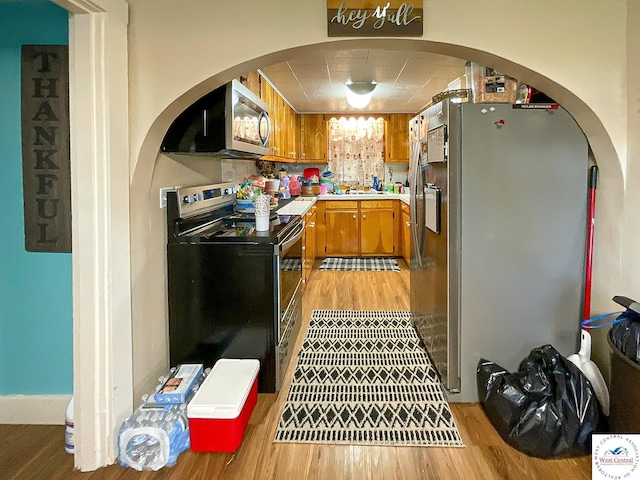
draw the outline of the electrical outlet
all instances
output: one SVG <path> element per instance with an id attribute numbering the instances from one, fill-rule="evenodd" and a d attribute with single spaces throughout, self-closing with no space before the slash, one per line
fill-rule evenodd
<path id="1" fill-rule="evenodd" d="M 176 189 L 181 188 L 178 186 L 173 186 L 175 187 L 161 187 L 159 190 L 159 206 L 161 209 L 167 207 L 167 192 L 174 192 L 178 190 Z"/>

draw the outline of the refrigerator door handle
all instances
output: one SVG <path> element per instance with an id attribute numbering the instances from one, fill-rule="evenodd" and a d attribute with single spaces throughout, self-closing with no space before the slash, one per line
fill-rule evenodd
<path id="1" fill-rule="evenodd" d="M 425 216 L 425 226 L 430 230 L 436 234 L 440 234 L 441 216 L 441 189 L 435 185 L 427 183 L 424 188 Z"/>
<path id="2" fill-rule="evenodd" d="M 412 173 L 412 188 L 415 208 L 411 208 L 410 212 L 411 216 L 412 230 L 412 238 L 416 253 L 416 260 L 418 268 L 423 268 L 423 254 L 422 233 L 423 227 L 418 211 L 424 211 L 418 208 L 418 202 L 422 201 L 424 205 L 424 192 L 421 192 L 420 184 L 424 186 L 422 179 L 421 152 L 418 152 L 414 165 L 414 169 Z M 421 147 L 419 143 L 417 147 Z"/>

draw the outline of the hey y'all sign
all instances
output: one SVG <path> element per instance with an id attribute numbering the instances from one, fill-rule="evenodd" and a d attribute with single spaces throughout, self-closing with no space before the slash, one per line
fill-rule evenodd
<path id="1" fill-rule="evenodd" d="M 384 1 L 380 2 L 363 0 L 341 1 L 327 0 L 328 35 L 333 37 L 348 36 L 423 36 L 423 16 L 422 1 L 416 3 L 396 1 Z"/>

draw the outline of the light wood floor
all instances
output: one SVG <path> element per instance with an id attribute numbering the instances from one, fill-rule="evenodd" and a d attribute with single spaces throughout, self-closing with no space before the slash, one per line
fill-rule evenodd
<path id="1" fill-rule="evenodd" d="M 76 479 L 107 480 L 122 479 L 301 480 L 305 479 L 332 480 L 386 479 L 390 480 L 509 479 L 552 479 L 567 480 L 591 478 L 591 460 L 589 456 L 558 460 L 542 460 L 529 457 L 508 446 L 497 434 L 477 404 L 450 404 L 466 448 L 375 447 L 272 443 L 273 436 L 295 364 L 295 357 L 287 373 L 281 396 L 262 394 L 253 413 L 242 445 L 235 454 L 183 452 L 173 467 L 154 472 L 140 472 L 115 465 L 88 473 L 73 471 L 73 459 L 63 451 L 63 426 L 0 426 L 0 479 Z M 409 310 L 409 273 L 403 266 L 403 272 L 313 272 L 305 295 L 304 316 L 307 322 L 313 309 L 378 310 Z M 297 343 L 298 350 L 306 329 L 304 325 Z"/>

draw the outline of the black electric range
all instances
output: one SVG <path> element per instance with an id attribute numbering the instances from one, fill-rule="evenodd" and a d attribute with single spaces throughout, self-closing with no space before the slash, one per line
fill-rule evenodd
<path id="1" fill-rule="evenodd" d="M 172 367 L 182 363 L 201 363 L 211 367 L 219 358 L 254 358 L 260 360 L 258 387 L 260 392 L 274 392 L 279 390 L 283 376 L 291 357 L 291 351 L 301 325 L 302 269 L 302 237 L 304 225 L 299 215 L 270 215 L 269 231 L 256 231 L 255 215 L 235 211 L 235 186 L 231 184 L 218 184 L 181 189 L 167 195 L 167 258 L 170 362 Z"/>

